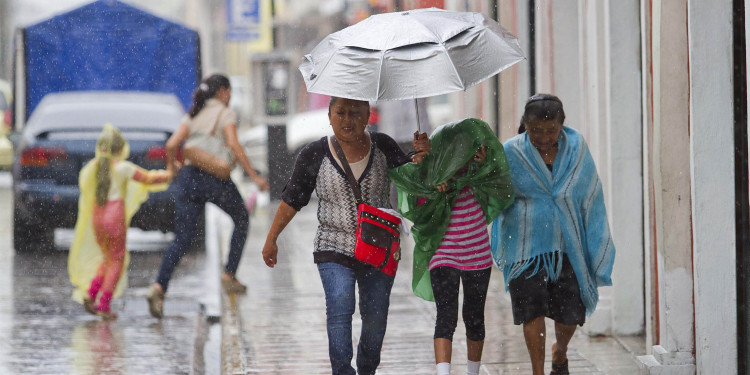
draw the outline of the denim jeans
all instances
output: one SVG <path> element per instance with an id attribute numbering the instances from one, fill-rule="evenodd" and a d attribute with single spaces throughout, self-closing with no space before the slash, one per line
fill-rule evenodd
<path id="1" fill-rule="evenodd" d="M 327 331 L 329 344 L 329 355 L 333 375 L 354 375 L 355 371 L 350 364 L 353 357 L 352 338 L 352 317 L 355 311 L 355 282 L 358 286 L 359 298 L 359 308 L 362 321 L 362 326 L 357 353 L 357 373 L 364 375 L 374 375 L 380 361 L 380 353 L 386 329 L 390 294 L 394 279 L 373 268 L 355 270 L 334 262 L 317 264 L 325 293 L 326 301 Z"/>
<path id="2" fill-rule="evenodd" d="M 190 247 L 197 232 L 199 223 L 197 219 L 203 210 L 207 202 L 213 203 L 229 215 L 235 224 L 230 244 L 230 250 L 225 268 L 226 273 L 234 275 L 239 265 L 248 232 L 249 216 L 237 187 L 231 179 L 223 180 L 197 168 L 186 166 L 181 169 L 173 183 L 178 189 L 175 199 L 175 239 L 165 250 L 156 283 L 159 283 L 166 292 L 171 277 L 178 263 Z"/>

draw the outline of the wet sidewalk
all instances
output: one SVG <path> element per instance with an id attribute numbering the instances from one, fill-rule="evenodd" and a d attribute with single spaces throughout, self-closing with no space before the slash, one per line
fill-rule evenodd
<path id="1" fill-rule="evenodd" d="M 172 241 L 170 235 L 152 232 L 128 231 L 128 247 L 131 251 L 131 260 L 128 270 L 128 286 L 121 297 L 113 301 L 112 308 L 120 316 L 116 320 L 106 321 L 86 313 L 81 305 L 71 299 L 72 288 L 67 270 L 68 250 L 73 237 L 72 230 L 58 230 L 56 234 L 57 250 L 48 252 L 16 252 L 12 246 L 12 214 L 0 215 L 0 314 L 0 375 L 50 374 L 90 375 L 111 374 L 139 374 L 199 375 L 219 373 L 221 327 L 206 320 L 203 300 L 206 295 L 206 254 L 201 251 L 190 252 L 183 259 L 174 276 L 166 302 L 164 319 L 158 320 L 150 316 L 145 298 L 148 287 L 153 281 L 162 258 L 162 249 Z M 13 206 L 10 175 L 0 171 L 0 213 L 11 213 Z"/>
<path id="2" fill-rule="evenodd" d="M 219 326 L 207 323 L 199 301 L 204 277 L 202 254 L 191 254 L 184 258 L 165 305 L 166 317 L 160 321 L 149 316 L 145 295 L 154 275 L 154 264 L 161 260 L 161 252 L 131 252 L 129 284 L 122 297 L 113 301 L 113 310 L 119 314 L 118 319 L 109 322 L 85 313 L 81 305 L 71 300 L 71 289 L 66 270 L 67 251 L 58 251 L 48 254 L 14 254 L 10 247 L 2 256 L 4 263 L 13 268 L 0 276 L 5 285 L 12 286 L 0 294 L 0 314 L 3 318 L 0 324 L 0 374 L 214 374 L 218 372 L 219 357 L 218 342 L 220 337 Z"/>
<path id="3" fill-rule="evenodd" d="M 322 286 L 312 256 L 313 239 L 317 225 L 315 200 L 297 214 L 279 239 L 279 261 L 275 269 L 268 269 L 262 261 L 261 250 L 278 202 L 259 206 L 251 220 L 251 231 L 237 278 L 248 285 L 248 294 L 231 300 L 224 295 L 222 320 L 225 374 L 330 374 L 325 325 L 325 301 Z M 414 246 L 411 238 L 401 242 L 406 250 L 393 287 L 387 330 L 378 374 L 404 375 L 434 374 L 433 333 L 435 318 L 434 303 L 423 301 L 411 293 L 411 258 L 409 250 Z M 504 290 L 501 272 L 493 270 L 486 308 L 486 338 L 480 374 L 530 374 L 531 370 L 521 328 L 513 325 L 509 296 Z M 578 330 L 569 347 L 570 374 L 630 375 L 639 373 L 632 354 L 640 355 L 643 351 L 643 339 L 637 338 L 590 337 Z M 453 374 L 464 374 L 466 361 L 465 336 L 463 323 L 460 318 L 453 344 Z M 224 216 L 218 225 L 222 230 L 222 243 L 227 243 L 233 225 Z M 550 348 L 555 339 L 553 327 L 548 320 L 547 360 L 546 369 L 550 370 Z M 357 341 L 360 327 L 357 311 L 354 321 L 354 346 Z"/>

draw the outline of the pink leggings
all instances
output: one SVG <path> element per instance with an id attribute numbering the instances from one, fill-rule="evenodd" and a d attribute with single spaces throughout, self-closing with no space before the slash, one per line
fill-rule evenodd
<path id="1" fill-rule="evenodd" d="M 96 273 L 93 283 L 100 282 L 102 295 L 107 295 L 111 296 L 121 276 L 125 254 L 126 229 L 124 217 L 124 203 L 121 199 L 114 201 L 109 201 L 103 206 L 94 205 L 93 220 L 93 227 L 96 239 L 102 251 L 103 261 Z M 100 290 L 91 290 L 95 294 L 91 297 L 96 298 L 96 294 Z"/>

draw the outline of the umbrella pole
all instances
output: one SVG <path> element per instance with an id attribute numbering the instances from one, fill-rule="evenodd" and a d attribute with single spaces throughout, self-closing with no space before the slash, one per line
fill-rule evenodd
<path id="1" fill-rule="evenodd" d="M 417 100 L 415 97 L 414 102 L 416 113 L 417 120 L 418 134 L 421 134 L 421 128 L 419 112 L 418 98 Z"/>

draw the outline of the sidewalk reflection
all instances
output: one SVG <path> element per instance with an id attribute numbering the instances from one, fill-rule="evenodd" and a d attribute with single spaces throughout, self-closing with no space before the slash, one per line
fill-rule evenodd
<path id="1" fill-rule="evenodd" d="M 85 321 L 77 325 L 72 335 L 73 365 L 76 374 L 103 374 L 118 375 L 123 373 L 124 366 L 123 357 L 120 351 L 123 345 L 122 340 L 122 335 L 117 328 L 115 322 L 101 321 Z"/>

